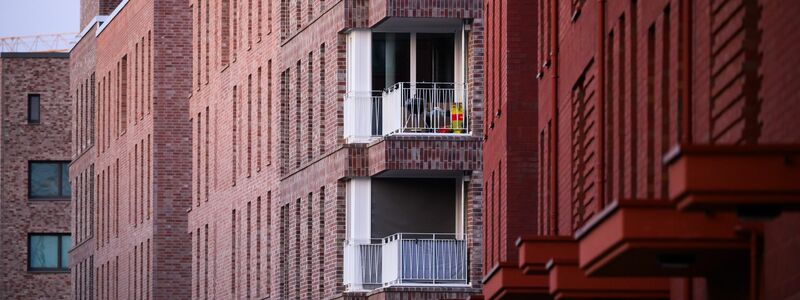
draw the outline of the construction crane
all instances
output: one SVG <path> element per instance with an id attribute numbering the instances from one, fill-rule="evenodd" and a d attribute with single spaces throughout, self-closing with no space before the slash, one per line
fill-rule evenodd
<path id="1" fill-rule="evenodd" d="M 74 43 L 78 34 L 73 32 L 71 33 L 59 33 L 23 36 L 5 37 L 0 37 L 0 52 L 63 52 L 69 50 Z"/>

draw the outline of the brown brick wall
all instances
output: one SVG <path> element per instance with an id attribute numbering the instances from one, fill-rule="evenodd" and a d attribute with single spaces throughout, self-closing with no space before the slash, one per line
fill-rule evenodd
<path id="1" fill-rule="evenodd" d="M 0 58 L 0 104 L 2 111 L 0 132 L 2 139 L 0 146 L 0 179 L 1 184 L 0 213 L 0 291 L 0 299 L 34 299 L 39 298 L 70 299 L 70 273 L 41 272 L 28 272 L 28 233 L 70 233 L 70 199 L 48 200 L 28 200 L 28 161 L 36 160 L 70 161 L 70 145 L 71 101 L 69 91 L 69 60 L 65 54 L 21 54 L 18 58 L 12 53 L 1 53 Z M 28 93 L 41 94 L 41 124 L 27 124 Z M 37 55 L 41 58 L 29 58 Z"/>
<path id="2" fill-rule="evenodd" d="M 80 28 L 83 29 L 95 16 L 100 15 L 109 15 L 116 7 L 123 0 L 80 0 Z"/>

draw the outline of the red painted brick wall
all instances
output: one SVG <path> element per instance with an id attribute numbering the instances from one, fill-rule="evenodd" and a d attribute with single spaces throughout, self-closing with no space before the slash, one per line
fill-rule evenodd
<path id="1" fill-rule="evenodd" d="M 68 272 L 28 272 L 28 233 L 70 233 L 70 199 L 48 200 L 28 200 L 28 162 L 32 160 L 70 161 L 70 139 L 71 103 L 69 90 L 69 60 L 65 54 L 24 54 L 19 58 L 13 57 L 15 53 L 1 53 L 0 58 L 0 104 L 2 112 L 0 132 L 2 139 L 0 146 L 0 183 L 0 246 L 0 298 L 7 299 L 70 299 L 70 276 Z M 41 123 L 29 124 L 27 120 L 29 93 L 41 94 Z M 44 58 L 24 58 L 38 55 Z"/>
<path id="2" fill-rule="evenodd" d="M 798 60 L 789 54 L 797 51 L 796 32 L 787 29 L 797 26 L 797 18 L 790 17 L 800 9 L 796 3 L 751 0 L 699 1 L 660 0 L 654 1 L 539 1 L 540 44 L 539 57 L 546 59 L 539 82 L 539 135 L 544 142 L 539 186 L 546 201 L 539 201 L 539 233 L 570 235 L 608 203 L 619 198 L 665 198 L 667 181 L 661 157 L 680 141 L 704 144 L 749 144 L 798 143 L 800 135 L 790 129 L 797 127 L 797 118 L 788 117 L 800 113 L 800 104 L 792 99 L 797 86 Z M 764 258 L 766 299 L 786 299 L 800 295 L 797 268 L 788 268 L 798 252 L 797 234 L 798 214 L 786 213 L 775 220 L 766 222 Z M 598 59 L 598 31 L 599 3 L 605 3 L 604 57 Z M 691 96 L 691 115 L 682 114 L 681 106 L 688 88 Z M 691 56 L 691 82 L 682 73 L 687 66 L 686 48 Z M 691 24 L 681 22 L 687 4 L 692 9 Z M 691 48 L 685 42 L 685 32 L 690 32 Z M 602 136 L 598 130 L 602 121 L 605 129 Z M 557 16 L 552 13 L 553 4 L 558 5 Z M 557 40 L 558 52 L 553 52 L 553 41 Z M 558 36 L 551 36 L 555 25 Z M 557 115 L 552 114 L 555 102 Z M 600 62 L 605 68 L 601 75 Z M 713 290 L 706 297 L 713 297 Z"/>
<path id="3" fill-rule="evenodd" d="M 538 63 L 536 55 L 537 11 L 536 3 L 531 1 L 486 0 L 486 113 L 484 150 L 485 190 L 485 223 L 484 271 L 488 272 L 500 262 L 517 262 L 516 239 L 523 234 L 535 234 L 537 209 L 537 191 L 533 187 L 537 179 L 538 150 L 537 129 L 537 84 L 531 84 L 535 79 Z"/>

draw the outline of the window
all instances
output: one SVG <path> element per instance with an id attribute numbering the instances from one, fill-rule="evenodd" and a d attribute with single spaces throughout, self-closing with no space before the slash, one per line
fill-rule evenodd
<path id="1" fill-rule="evenodd" d="M 28 123 L 40 123 L 40 94 L 28 94 Z"/>
<path id="2" fill-rule="evenodd" d="M 69 162 L 29 162 L 28 176 L 29 198 L 33 199 L 52 198 L 69 198 L 71 192 L 69 183 L 68 166 Z"/>
<path id="3" fill-rule="evenodd" d="M 29 241 L 28 254 L 28 271 L 68 271 L 68 252 L 71 246 L 71 236 L 68 234 L 29 234 L 28 241 Z"/>

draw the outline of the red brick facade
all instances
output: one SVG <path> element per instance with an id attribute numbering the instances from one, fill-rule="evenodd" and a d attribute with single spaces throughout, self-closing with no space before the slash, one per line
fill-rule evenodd
<path id="1" fill-rule="evenodd" d="M 483 88 L 481 3 L 477 1 L 435 4 L 426 2 L 364 1 L 310 1 L 301 5 L 289 1 L 202 0 L 191 2 L 194 40 L 192 94 L 189 100 L 192 126 L 192 204 L 187 235 L 192 238 L 192 298 L 327 299 L 345 297 L 343 286 L 346 183 L 352 178 L 414 170 L 424 172 L 459 171 L 471 175 L 467 198 L 467 233 L 470 255 L 470 282 L 477 288 L 480 282 L 482 188 L 481 179 L 482 92 Z M 469 95 L 472 100 L 473 135 L 459 137 L 386 137 L 369 144 L 346 144 L 343 135 L 347 34 L 354 26 L 364 27 L 394 15 L 475 19 L 469 42 Z M 418 299 L 463 298 L 476 289 L 429 287 L 420 289 L 388 289 L 369 293 L 369 299 L 395 299 L 411 297 Z M 346 297 L 363 297 L 368 294 L 353 294 Z"/>
<path id="2" fill-rule="evenodd" d="M 0 144 L 0 170 L 2 186 L 0 202 L 0 269 L 0 299 L 70 299 L 70 277 L 68 272 L 28 271 L 29 234 L 70 234 L 70 198 L 48 199 L 29 199 L 28 171 L 30 161 L 69 161 L 70 127 L 71 116 L 69 86 L 68 55 L 63 53 L 0 53 L 0 60 L 0 116 L 2 140 Z M 41 119 L 39 123 L 28 123 L 28 94 L 40 94 Z"/>
<path id="3" fill-rule="evenodd" d="M 114 298 L 158 299 L 168 297 L 189 298 L 189 240 L 185 234 L 186 211 L 189 207 L 190 125 L 187 118 L 191 61 L 188 57 L 191 50 L 190 17 L 182 1 L 123 1 L 114 9 L 108 0 L 84 4 L 84 12 L 92 14 L 99 5 L 99 13 L 112 15 L 95 18 L 99 23 L 89 23 L 79 43 L 73 48 L 71 57 L 72 89 L 76 100 L 75 110 L 72 177 L 76 202 L 74 231 L 80 233 L 72 252 L 74 287 L 73 292 L 75 299 Z"/>
<path id="4" fill-rule="evenodd" d="M 538 67 L 536 56 L 536 4 L 531 1 L 517 1 L 499 0 L 486 2 L 487 15 L 486 22 L 487 26 L 486 43 L 494 46 L 486 48 L 485 63 L 487 75 L 486 82 L 486 113 L 484 151 L 484 162 L 486 194 L 484 204 L 486 215 L 484 219 L 486 240 L 485 249 L 484 272 L 489 272 L 500 263 L 517 263 L 516 237 L 536 229 L 536 220 L 529 217 L 536 214 L 537 191 L 531 188 L 531 183 L 536 181 L 538 171 L 537 139 L 532 139 L 537 127 L 537 85 L 529 83 L 535 79 L 536 73 L 531 71 Z"/>
<path id="5" fill-rule="evenodd" d="M 72 50 L 71 86 L 75 107 L 72 175 L 76 222 L 72 226 L 80 236 L 72 252 L 75 299 L 172 297 L 201 299 L 240 298 L 323 299 L 347 297 L 386 299 L 409 297 L 417 299 L 462 298 L 477 291 L 481 277 L 482 149 L 483 45 L 482 4 L 478 1 L 439 4 L 384 1 L 312 1 L 309 5 L 276 1 L 223 0 L 182 2 L 180 1 L 123 1 L 112 16 L 95 18 L 103 25 L 89 23 L 87 32 Z M 469 21 L 466 64 L 471 135 L 390 136 L 359 144 L 347 144 L 343 135 L 347 31 L 394 16 L 457 18 Z M 392 287 L 365 293 L 343 293 L 346 185 L 349 179 L 410 173 L 459 174 L 468 180 L 464 190 L 464 227 L 469 258 L 466 272 L 470 285 L 455 287 Z M 86 3 L 83 13 L 109 13 L 102 3 Z"/>
<path id="6" fill-rule="evenodd" d="M 489 1 L 487 12 L 487 110 L 504 117 L 503 103 L 519 100 L 501 88 L 505 80 L 502 69 L 493 74 L 493 50 L 512 56 L 525 54 L 539 62 L 525 71 L 538 75 L 538 80 L 528 76 L 508 77 L 507 86 L 538 87 L 536 128 L 526 139 L 537 146 L 529 158 L 540 176 L 527 181 L 529 187 L 535 187 L 537 196 L 506 197 L 508 205 L 534 203 L 527 217 L 530 227 L 521 232 L 502 232 L 504 225 L 491 225 L 493 218 L 503 219 L 504 211 L 491 212 L 487 201 L 486 229 L 488 262 L 504 262 L 505 251 L 492 249 L 493 236 L 512 241 L 522 235 L 520 262 L 508 265 L 514 271 L 497 278 L 498 285 L 484 291 L 487 298 L 499 299 L 513 295 L 497 291 L 517 291 L 524 295 L 546 299 L 569 297 L 559 284 L 558 260 L 546 268 L 530 264 L 536 255 L 558 257 L 558 253 L 532 247 L 546 240 L 575 244 L 581 251 L 575 257 L 573 288 L 585 282 L 589 286 L 607 278 L 601 275 L 634 276 L 648 267 L 644 249 L 637 260 L 623 248 L 599 248 L 598 238 L 619 239 L 630 249 L 641 249 L 627 236 L 636 234 L 623 226 L 610 230 L 618 218 L 632 218 L 642 211 L 660 211 L 650 219 L 638 219 L 630 229 L 658 226 L 655 220 L 693 218 L 702 215 L 686 205 L 682 197 L 674 192 L 693 173 L 679 174 L 678 167 L 699 147 L 718 157 L 737 151 L 772 151 L 776 147 L 796 147 L 800 138 L 796 131 L 800 106 L 793 95 L 797 87 L 798 62 L 790 54 L 798 49 L 795 15 L 800 8 L 796 3 L 752 0 L 708 1 L 539 1 L 524 9 L 539 26 L 513 27 L 491 21 L 500 18 L 512 25 L 519 9 L 501 1 Z M 692 231 L 701 237 L 729 219 L 737 225 L 724 227 L 732 242 L 744 245 L 744 258 L 725 262 L 725 272 L 717 268 L 698 276 L 669 277 L 668 293 L 652 293 L 647 299 L 792 299 L 799 296 L 797 231 L 800 218 L 793 209 L 768 199 L 779 190 L 761 191 L 763 206 L 738 205 L 739 215 L 758 215 L 761 221 L 737 218 L 730 207 L 707 206 L 705 212 L 719 217 L 713 221 L 701 216 Z M 515 153 L 494 143 L 515 143 L 517 137 L 488 129 L 485 147 L 488 173 L 492 156 L 513 160 Z M 631 293 L 636 285 L 630 281 L 598 285 L 588 294 L 601 299 L 617 287 Z M 652 234 L 639 237 L 639 243 L 663 242 L 652 251 L 667 251 L 669 245 L 686 246 L 693 237 L 689 234 L 684 242 L 672 244 Z M 514 36 L 528 33 L 536 50 L 513 48 Z M 626 269 L 604 269 L 620 259 L 630 259 Z M 759 215 L 763 208 L 783 210 L 777 217 Z M 795 150 L 786 150 L 784 168 L 790 168 Z M 740 250 L 718 250 L 710 257 L 721 257 Z M 651 230 L 665 234 L 679 227 L 674 225 Z M 780 176 L 764 172 L 765 181 L 780 181 Z M 661 283 L 650 283 L 648 289 L 663 291 Z M 721 190 L 738 188 L 733 183 L 716 188 Z M 528 169 L 529 165 L 515 164 L 509 169 Z M 744 157 L 727 164 L 747 164 Z M 738 201 L 726 195 L 718 201 Z M 657 271 L 658 275 L 686 273 Z M 601 257 L 588 261 L 587 254 Z M 490 91 L 495 84 L 502 92 Z M 737 145 L 728 149 L 719 145 Z"/>

